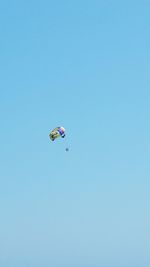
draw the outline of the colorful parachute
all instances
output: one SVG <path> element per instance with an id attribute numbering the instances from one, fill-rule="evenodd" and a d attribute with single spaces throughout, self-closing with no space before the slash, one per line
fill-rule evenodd
<path id="1" fill-rule="evenodd" d="M 60 137 L 64 138 L 65 136 L 65 129 L 62 127 L 58 127 L 56 128 L 50 132 L 49 136 L 52 141 L 53 141 L 57 138 Z"/>

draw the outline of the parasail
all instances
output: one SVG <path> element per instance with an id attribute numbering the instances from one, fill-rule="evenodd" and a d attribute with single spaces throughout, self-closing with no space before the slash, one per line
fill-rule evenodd
<path id="1" fill-rule="evenodd" d="M 50 139 L 53 141 L 58 138 L 60 137 L 64 138 L 65 136 L 65 131 L 64 127 L 57 127 L 51 131 L 49 135 Z"/>

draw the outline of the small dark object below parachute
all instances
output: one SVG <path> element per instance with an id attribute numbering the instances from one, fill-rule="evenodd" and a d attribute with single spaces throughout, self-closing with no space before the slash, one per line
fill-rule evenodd
<path id="1" fill-rule="evenodd" d="M 67 153 L 69 150 L 69 148 L 64 149 L 66 150 Z"/>

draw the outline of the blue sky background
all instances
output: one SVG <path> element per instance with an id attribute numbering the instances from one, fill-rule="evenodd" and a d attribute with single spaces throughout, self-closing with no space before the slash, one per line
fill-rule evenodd
<path id="1" fill-rule="evenodd" d="M 7 267 L 84 267 L 150 267 L 150 135 L 150 1 L 128 0 L 124 1 L 116 0 L 78 0 L 74 1 L 64 0 L 49 1 L 43 0 L 11 1 L 6 0 L 0 2 L 0 119 L 1 123 L 0 140 L 0 266 Z M 65 126 L 67 134 L 66 140 L 61 139 L 51 143 L 48 136 L 50 130 L 59 125 Z M 70 149 L 68 153 L 64 150 L 67 145 Z"/>

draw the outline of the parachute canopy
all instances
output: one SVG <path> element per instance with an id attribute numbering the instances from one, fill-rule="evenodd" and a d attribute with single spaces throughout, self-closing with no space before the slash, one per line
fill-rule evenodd
<path id="1" fill-rule="evenodd" d="M 65 131 L 64 127 L 57 127 L 51 131 L 49 135 L 50 139 L 53 141 L 57 138 L 61 137 L 64 138 L 65 136 Z"/>

